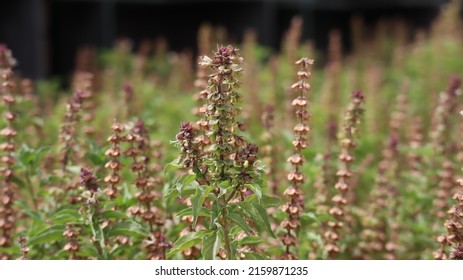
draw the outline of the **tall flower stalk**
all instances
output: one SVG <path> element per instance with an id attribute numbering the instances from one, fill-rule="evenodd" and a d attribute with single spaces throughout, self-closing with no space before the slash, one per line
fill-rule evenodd
<path id="1" fill-rule="evenodd" d="M 120 192 L 117 186 L 120 180 L 119 170 L 121 169 L 122 165 L 119 159 L 122 153 L 120 146 L 121 142 L 124 140 L 124 136 L 122 133 L 124 132 L 124 128 L 123 124 L 114 121 L 112 128 L 113 134 L 108 138 L 108 142 L 112 145 L 104 154 L 111 159 L 104 166 L 112 173 L 105 177 L 104 181 L 110 186 L 104 190 L 107 195 L 112 199 L 114 199 L 118 196 Z"/>
<path id="2" fill-rule="evenodd" d="M 434 252 L 434 258 L 440 260 L 449 258 L 456 260 L 463 260 L 463 178 L 457 179 L 458 187 L 457 192 L 453 196 L 454 201 L 455 199 L 455 204 L 451 206 L 447 213 L 448 217 L 444 224 L 447 231 L 448 232 L 437 237 L 437 241 L 440 245 L 440 248 Z M 445 249 L 450 248 L 449 252 Z M 463 115 L 463 111 L 461 114 Z"/>
<path id="3" fill-rule="evenodd" d="M 350 179 L 352 176 L 351 165 L 354 160 L 353 151 L 356 146 L 356 142 L 355 137 L 358 132 L 361 119 L 363 113 L 364 95 L 359 91 L 355 91 L 352 95 L 351 99 L 344 116 L 344 122 L 342 134 L 340 141 L 341 149 L 339 155 L 339 159 L 341 163 L 340 167 L 336 174 L 338 178 L 335 188 L 338 192 L 332 199 L 333 205 L 329 211 L 330 214 L 335 217 L 336 221 L 332 221 L 328 222 L 329 230 L 324 235 L 326 242 L 325 249 L 329 257 L 334 258 L 343 251 L 340 242 L 342 236 L 342 232 L 348 229 L 347 218 L 349 214 L 346 205 L 348 200 L 348 196 L 351 188 Z"/>
<path id="4" fill-rule="evenodd" d="M 3 153 L 1 160 L 4 165 L 1 169 L 1 174 L 3 178 L 2 186 L 0 188 L 0 248 L 7 248 L 12 246 L 13 242 L 13 236 L 15 232 L 16 214 L 13 204 L 17 196 L 17 187 L 13 180 L 14 176 L 14 172 L 15 160 L 12 153 L 16 150 L 15 139 L 17 132 L 13 125 L 16 118 L 13 108 L 16 100 L 13 94 L 14 85 L 12 68 L 14 67 L 15 61 L 10 51 L 4 45 L 0 45 L 0 91 L 1 97 L 7 109 L 5 114 L 6 122 L 6 126 L 0 131 L 0 135 L 6 140 L 0 146 Z M 9 259 L 12 257 L 5 253 L 0 253 L 0 259 Z M 33 194 L 31 193 L 32 197 L 35 202 Z"/>
<path id="5" fill-rule="evenodd" d="M 125 153 L 127 156 L 132 158 L 131 170 L 136 174 L 135 185 L 138 191 L 135 196 L 139 203 L 129 208 L 128 211 L 131 215 L 140 217 L 148 226 L 152 235 L 148 239 L 144 241 L 144 248 L 147 253 L 147 259 L 157 260 L 166 259 L 166 250 L 172 246 L 168 240 L 163 227 L 165 223 L 164 214 L 161 209 L 154 205 L 154 201 L 160 197 L 160 194 L 153 189 L 154 182 L 149 168 L 150 158 L 150 146 L 149 133 L 143 121 L 139 120 L 134 125 L 125 138 L 130 146 Z"/>
<path id="6" fill-rule="evenodd" d="M 294 152 L 287 160 L 292 166 L 292 170 L 288 173 L 287 178 L 291 185 L 284 191 L 284 195 L 288 197 L 288 202 L 282 206 L 282 211 L 288 214 L 287 218 L 282 222 L 280 226 L 285 229 L 285 233 L 281 238 L 282 242 L 285 247 L 285 251 L 280 258 L 289 260 L 298 258 L 295 252 L 295 248 L 298 242 L 297 237 L 298 230 L 301 225 L 300 218 L 304 208 L 304 193 L 300 187 L 304 182 L 304 175 L 300 169 L 305 160 L 301 151 L 309 146 L 308 135 L 310 129 L 308 122 L 311 116 L 307 109 L 309 102 L 307 95 L 311 88 L 309 81 L 311 74 L 310 69 L 313 64 L 313 60 L 306 58 L 302 58 L 295 63 L 301 69 L 297 72 L 298 82 L 294 83 L 291 87 L 298 95 L 291 104 L 295 110 L 298 123 L 294 127 L 295 138 L 293 142 Z"/>
<path id="7" fill-rule="evenodd" d="M 199 208 L 207 209 L 209 222 L 207 229 L 189 233 L 181 237 L 175 244 L 169 255 L 176 253 L 178 249 L 176 245 L 186 239 L 201 236 L 197 240 L 203 243 L 201 253 L 204 259 L 213 259 L 217 257 L 228 259 L 234 259 L 253 252 L 247 251 L 246 244 L 237 240 L 230 230 L 237 225 L 249 236 L 253 235 L 254 229 L 262 229 L 255 224 L 263 223 L 266 230 L 271 234 L 270 225 L 264 209 L 259 202 L 262 196 L 262 181 L 261 176 L 264 170 L 257 158 L 258 146 L 248 143 L 237 133 L 244 128 L 243 124 L 237 121 L 240 113 L 239 105 L 241 98 L 238 88 L 240 83 L 238 78 L 242 70 L 241 65 L 242 59 L 237 49 L 231 46 L 219 46 L 212 59 L 206 56 L 201 57 L 200 64 L 211 70 L 206 89 L 207 109 L 205 113 L 205 123 L 201 126 L 209 142 L 207 144 L 190 122 L 183 122 L 175 142 L 182 148 L 178 162 L 185 168 L 191 169 L 193 174 L 186 174 L 179 179 L 179 185 L 192 175 L 196 182 L 195 190 L 191 198 L 191 211 L 193 218 L 191 229 L 195 230 L 199 220 Z M 217 246 L 204 246 L 213 241 Z M 181 187 L 180 195 L 186 191 L 181 191 L 190 184 Z M 252 199 L 244 202 L 245 198 L 253 195 Z M 192 242 L 190 248 L 198 243 Z M 205 205 L 206 197 L 209 202 Z"/>

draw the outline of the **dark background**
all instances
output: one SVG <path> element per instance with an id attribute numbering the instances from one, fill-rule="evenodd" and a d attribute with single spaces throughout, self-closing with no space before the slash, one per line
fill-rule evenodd
<path id="1" fill-rule="evenodd" d="M 315 39 L 317 48 L 322 50 L 326 48 L 328 32 L 334 28 L 340 29 L 343 35 L 343 44 L 348 52 L 350 45 L 350 21 L 353 14 L 360 14 L 367 25 L 372 25 L 379 19 L 385 17 L 404 18 L 412 29 L 427 28 L 438 13 L 440 7 L 448 0 L 262 0 L 258 1 L 204 0 L 12 0 L 2 2 L 0 6 L 0 42 L 8 45 L 20 63 L 18 67 L 25 77 L 38 78 L 68 74 L 74 66 L 75 56 L 78 47 L 84 45 L 93 45 L 99 47 L 111 47 L 116 38 L 125 37 L 132 38 L 136 45 L 142 40 L 148 38 L 152 39 L 162 36 L 168 39 L 170 49 L 181 50 L 187 47 L 195 51 L 198 26 L 205 22 L 225 27 L 233 40 L 240 41 L 246 28 L 251 27 L 257 30 L 259 42 L 278 50 L 283 32 L 288 28 L 291 18 L 297 14 L 304 17 L 304 39 Z"/>

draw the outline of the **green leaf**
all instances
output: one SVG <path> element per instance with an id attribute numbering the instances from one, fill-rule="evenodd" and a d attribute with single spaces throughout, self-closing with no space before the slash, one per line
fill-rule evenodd
<path id="1" fill-rule="evenodd" d="M 244 186 L 249 189 L 255 194 L 256 194 L 259 199 L 259 202 L 262 198 L 262 190 L 260 186 L 256 184 L 245 184 Z"/>
<path id="2" fill-rule="evenodd" d="M 37 221 L 42 222 L 44 221 L 42 217 L 40 212 L 38 212 L 28 209 L 23 209 L 23 211 L 21 212 L 23 212 L 33 219 Z"/>
<path id="3" fill-rule="evenodd" d="M 35 245 L 49 242 L 58 240 L 60 239 L 64 239 L 63 234 L 65 230 L 65 226 L 63 225 L 55 225 L 47 228 L 43 230 L 36 235 L 32 237 L 28 240 L 28 245 L 31 246 Z"/>
<path id="4" fill-rule="evenodd" d="M 219 204 L 218 200 L 215 199 L 213 202 L 212 206 L 211 217 L 209 227 L 210 229 L 214 228 L 217 222 L 218 218 L 221 214 L 221 208 Z"/>
<path id="5" fill-rule="evenodd" d="M 13 176 L 11 180 L 12 180 L 12 182 L 19 186 L 19 187 L 23 189 L 26 188 L 26 185 L 24 181 L 18 177 L 17 176 Z"/>
<path id="6" fill-rule="evenodd" d="M 42 216 L 40 212 L 34 211 L 30 209 L 26 202 L 22 201 L 15 201 L 14 204 L 21 209 L 21 211 L 28 215 L 30 217 L 34 220 L 40 222 L 44 222 L 44 218 Z"/>
<path id="7" fill-rule="evenodd" d="M 40 161 L 46 153 L 50 151 L 51 147 L 42 147 L 36 150 L 36 149 L 31 148 L 25 144 L 23 144 L 18 152 L 19 165 L 23 168 L 27 170 L 31 168 L 35 169 Z"/>
<path id="8" fill-rule="evenodd" d="M 306 212 L 308 213 L 302 213 L 300 216 L 301 222 L 304 226 L 319 222 L 319 220 L 315 214 L 316 213 L 310 212 Z"/>
<path id="9" fill-rule="evenodd" d="M 264 241 L 263 240 L 261 237 L 257 236 L 245 236 L 245 237 L 237 241 L 237 243 L 239 246 L 242 245 L 257 245 Z"/>
<path id="10" fill-rule="evenodd" d="M 50 221 L 59 224 L 63 224 L 78 221 L 81 217 L 77 209 L 63 209 L 59 211 L 58 211 L 52 215 L 52 217 L 48 220 Z"/>
<path id="11" fill-rule="evenodd" d="M 220 239 L 218 233 L 217 235 L 217 230 L 215 230 L 210 233 L 208 233 L 203 236 L 202 243 L 202 248 L 201 252 L 204 260 L 215 260 L 220 244 Z"/>
<path id="12" fill-rule="evenodd" d="M 220 197 L 227 193 L 227 191 L 230 187 L 231 186 L 229 181 L 228 180 L 226 181 L 222 181 L 218 186 L 220 190 L 220 192 L 219 197 Z"/>
<path id="13" fill-rule="evenodd" d="M 163 173 L 165 174 L 181 168 L 183 168 L 183 166 L 179 164 L 179 160 L 178 158 L 165 165 Z"/>
<path id="14" fill-rule="evenodd" d="M 267 231 L 272 237 L 276 238 L 276 237 L 272 229 L 271 228 L 270 223 L 267 212 L 266 211 L 261 205 L 255 202 L 251 203 L 251 204 L 257 211 Z"/>
<path id="15" fill-rule="evenodd" d="M 80 248 L 80 250 L 78 254 L 79 256 L 90 257 L 98 257 L 98 253 L 95 247 L 95 246 L 88 244 L 83 244 Z"/>
<path id="16" fill-rule="evenodd" d="M 35 153 L 33 159 L 33 164 L 35 168 L 41 160 L 46 154 L 47 153 L 51 150 L 51 147 L 42 147 L 35 151 Z"/>
<path id="17" fill-rule="evenodd" d="M 202 207 L 199 209 L 198 216 L 209 217 L 210 215 L 211 214 L 209 209 L 204 207 Z M 192 217 L 192 208 L 185 208 L 177 213 L 177 216 L 186 216 L 191 215 Z"/>
<path id="18" fill-rule="evenodd" d="M 120 219 L 124 220 L 128 218 L 123 212 L 115 210 L 108 210 L 100 214 L 100 218 L 101 217 L 105 219 Z"/>
<path id="19" fill-rule="evenodd" d="M 195 193 L 192 197 L 191 199 L 192 207 L 191 206 L 192 210 L 193 219 L 192 228 L 195 229 L 197 222 L 199 214 L 200 209 L 201 209 L 206 197 L 214 188 L 211 186 L 204 187 L 200 186 L 198 186 Z"/>
<path id="20" fill-rule="evenodd" d="M 61 178 L 58 176 L 52 176 L 54 175 L 50 176 L 46 178 L 41 180 L 40 183 L 40 187 L 41 187 L 57 182 L 61 181 Z"/>
<path id="21" fill-rule="evenodd" d="M 176 254 L 176 253 L 181 252 L 198 244 L 201 242 L 203 235 L 207 232 L 205 231 L 199 231 L 197 232 L 193 232 L 182 236 L 175 241 L 171 250 L 167 253 L 167 258 L 171 257 Z"/>
<path id="22" fill-rule="evenodd" d="M 90 141 L 89 143 L 89 147 L 88 151 L 85 155 L 85 158 L 87 158 L 91 160 L 94 165 L 104 165 L 107 161 L 107 159 L 104 153 L 103 149 L 100 149 L 102 148 L 98 146 L 98 144 L 93 141 Z"/>
<path id="23" fill-rule="evenodd" d="M 250 231 L 250 229 L 248 225 L 245 220 L 241 217 L 241 215 L 235 212 L 233 213 L 234 212 L 230 213 L 225 217 L 235 222 L 236 223 L 249 235 L 251 234 Z"/>
<path id="24" fill-rule="evenodd" d="M 280 199 L 276 197 L 270 196 L 264 194 L 263 196 L 262 194 L 262 205 L 264 208 L 275 207 L 279 206 L 281 201 Z"/>
<path id="25" fill-rule="evenodd" d="M 108 237 L 122 235 L 136 237 L 148 237 L 151 235 L 149 231 L 144 228 L 144 227 L 134 221 L 125 221 L 120 223 L 116 224 L 108 231 L 107 235 Z"/>
<path id="26" fill-rule="evenodd" d="M 336 221 L 336 220 L 332 215 L 325 213 L 317 213 L 316 216 L 319 221 L 322 222 Z"/>
<path id="27" fill-rule="evenodd" d="M 194 174 L 186 174 L 186 175 L 183 179 L 181 183 L 183 187 L 184 188 L 188 186 L 194 181 L 195 181 L 196 177 L 196 175 Z"/>
<path id="28" fill-rule="evenodd" d="M 263 225 L 265 230 L 273 237 L 276 238 L 275 234 L 274 233 L 271 228 L 268 216 L 265 209 L 262 206 L 255 202 L 239 202 L 235 204 L 239 206 L 250 215 L 247 217 L 256 222 L 256 224 Z"/>
<path id="29" fill-rule="evenodd" d="M 309 240 L 317 243 L 321 246 L 323 245 L 323 241 L 321 236 L 318 234 L 316 234 L 312 232 L 307 232 L 307 239 Z"/>
<path id="30" fill-rule="evenodd" d="M 89 152 L 85 154 L 85 158 L 89 159 L 92 163 L 94 165 L 104 165 L 106 162 L 106 158 L 103 156 L 102 156 L 99 154 Z"/>

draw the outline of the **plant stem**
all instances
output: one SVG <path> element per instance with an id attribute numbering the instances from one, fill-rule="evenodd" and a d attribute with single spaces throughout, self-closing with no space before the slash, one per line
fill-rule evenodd
<path id="1" fill-rule="evenodd" d="M 30 178 L 30 171 L 31 170 L 27 169 L 26 176 L 27 187 L 34 207 L 34 210 L 38 211 L 38 205 L 35 194 L 33 187 L 32 182 Z"/>
<path id="2" fill-rule="evenodd" d="M 227 259 L 230 260 L 234 259 L 234 257 L 232 255 L 232 251 L 231 244 L 229 236 L 229 232 L 228 223 L 225 218 L 226 212 L 227 214 L 227 209 L 224 207 L 222 210 L 223 215 L 221 221 L 222 228 L 223 230 L 225 247 L 227 255 Z"/>

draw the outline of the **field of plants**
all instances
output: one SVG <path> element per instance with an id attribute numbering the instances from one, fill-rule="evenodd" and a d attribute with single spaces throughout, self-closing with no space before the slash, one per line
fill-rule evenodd
<path id="1" fill-rule="evenodd" d="M 403 21 L 382 20 L 373 28 L 366 26 L 356 16 L 352 21 L 352 53 L 343 54 L 340 31 L 329 32 L 329 48 L 325 55 L 316 52 L 313 42 L 300 42 L 302 19 L 294 17 L 277 53 L 257 44 L 256 34 L 249 30 L 240 45 L 230 45 L 223 29 L 203 24 L 198 33 L 198 59 L 189 51 L 177 53 L 169 51 L 166 41 L 144 42 L 134 51 L 130 41 L 122 40 L 111 50 L 79 49 L 69 89 L 64 90 L 54 80 L 35 82 L 22 78 L 15 70 L 14 51 L 0 44 L 1 141 L 0 228 L 0 259 L 285 259 L 463 259 L 463 181 L 461 168 L 463 164 L 463 119 L 459 113 L 463 108 L 460 76 L 463 69 L 463 25 L 459 16 L 458 0 L 444 8 L 429 31 L 412 32 Z"/>

